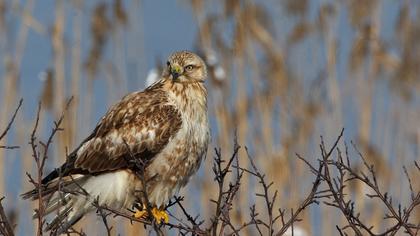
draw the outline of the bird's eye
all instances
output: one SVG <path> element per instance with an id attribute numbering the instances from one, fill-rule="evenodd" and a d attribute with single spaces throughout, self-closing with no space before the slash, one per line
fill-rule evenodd
<path id="1" fill-rule="evenodd" d="M 170 65 L 170 62 L 168 61 L 167 60 L 166 64 L 169 68 Z"/>
<path id="2" fill-rule="evenodd" d="M 193 65 L 189 65 L 185 67 L 185 70 L 187 71 L 191 71 L 195 68 L 194 67 Z"/>

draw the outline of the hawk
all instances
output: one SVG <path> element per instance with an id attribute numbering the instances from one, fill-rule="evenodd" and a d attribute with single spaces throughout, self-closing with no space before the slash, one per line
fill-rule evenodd
<path id="1" fill-rule="evenodd" d="M 125 96 L 102 117 L 93 131 L 68 157 L 64 164 L 47 175 L 42 181 L 42 200 L 46 202 L 45 215 L 56 213 L 55 217 L 45 228 L 62 234 L 89 212 L 95 209 L 94 203 L 116 209 L 128 209 L 137 204 L 145 205 L 145 192 L 152 209 L 152 215 L 159 222 L 168 222 L 168 215 L 164 210 L 165 204 L 185 186 L 191 177 L 198 169 L 202 160 L 206 154 L 210 136 L 207 111 L 207 92 L 204 85 L 207 75 L 206 65 L 201 58 L 192 52 L 182 51 L 173 54 L 169 57 L 160 79 L 143 91 L 134 92 Z M 38 200 L 38 190 L 34 189 L 22 195 L 26 199 Z M 134 217 L 148 217 L 145 208 L 139 208 Z M 141 168 L 135 163 L 141 163 Z"/>

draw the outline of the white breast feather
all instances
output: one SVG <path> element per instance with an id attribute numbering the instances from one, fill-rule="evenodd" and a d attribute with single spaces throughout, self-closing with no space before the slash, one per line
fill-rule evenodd
<path id="1" fill-rule="evenodd" d="M 193 94 L 198 92 L 193 89 L 186 89 L 186 97 L 196 99 L 190 101 L 190 103 L 186 106 L 179 96 L 169 93 L 170 100 L 168 105 L 173 105 L 177 107 L 181 114 L 182 124 L 180 129 L 174 137 L 170 140 L 166 146 L 161 152 L 163 154 L 175 154 L 174 150 L 178 147 L 179 143 L 183 143 L 184 147 L 188 149 L 187 159 L 183 160 L 182 159 L 184 167 L 189 167 L 190 163 L 194 163 L 197 158 L 202 158 L 206 151 L 210 136 L 207 117 L 207 111 L 205 98 L 200 94 Z M 176 180 L 178 184 L 174 186 L 170 186 L 164 181 L 159 182 L 155 187 L 154 191 L 149 194 L 149 201 L 159 207 L 167 203 L 170 199 L 172 197 L 178 193 L 180 189 L 197 170 L 199 166 L 193 166 L 196 168 L 191 168 L 189 175 L 182 178 L 178 178 L 175 176 L 167 176 L 168 180 Z M 156 157 L 156 161 L 148 167 L 149 171 L 157 173 L 167 172 L 174 167 L 169 164 L 169 161 L 163 158 L 165 155 Z M 194 154 L 192 148 L 194 142 L 197 149 Z M 188 110 L 183 110 L 184 106 Z M 178 159 L 183 157 L 174 157 Z"/>

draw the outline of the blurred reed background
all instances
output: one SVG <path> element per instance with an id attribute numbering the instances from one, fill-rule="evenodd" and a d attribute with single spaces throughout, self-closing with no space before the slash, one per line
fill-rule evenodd
<path id="1" fill-rule="evenodd" d="M 96 122 L 108 107 L 128 92 L 145 88 L 147 77 L 150 83 L 159 71 L 160 65 L 171 52 L 182 49 L 196 51 L 205 58 L 210 69 L 207 85 L 209 92 L 209 110 L 212 129 L 212 141 L 207 159 L 197 175 L 183 192 L 187 209 L 207 220 L 215 213 L 209 200 L 214 196 L 216 187 L 211 169 L 214 147 L 221 147 L 223 154 L 228 155 L 232 152 L 235 133 L 241 146 L 247 146 L 254 160 L 279 192 L 276 208 L 292 209 L 307 192 L 313 178 L 307 167 L 295 158 L 295 152 L 307 157 L 318 157 L 319 136 L 323 135 L 327 143 L 333 141 L 344 126 L 346 141 L 354 140 L 363 154 L 376 166 L 381 187 L 393 194 L 395 202 L 406 203 L 409 198 L 408 184 L 401 169 L 404 164 L 410 173 L 414 172 L 413 161 L 419 159 L 420 125 L 420 2 L 407 0 L 345 0 L 219 1 L 192 0 L 166 1 L 80 1 L 0 0 L 0 53 L 2 61 L 0 67 L 0 131 L 5 127 L 20 98 L 24 98 L 23 107 L 10 133 L 1 142 L 21 146 L 18 150 L 0 150 L 0 195 L 6 196 L 5 205 L 19 235 L 32 235 L 37 222 L 31 220 L 33 204 L 19 199 L 18 194 L 30 188 L 25 173 L 35 171 L 28 141 L 34 122 L 38 100 L 42 103 L 40 130 L 40 139 L 48 136 L 53 122 L 62 112 L 68 98 L 75 97 L 64 119 L 64 130 L 55 138 L 47 165 L 48 170 L 64 161 L 66 150 L 71 150 L 93 129 Z M 334 226 L 344 221 L 334 209 L 314 206 L 305 211 L 302 222 L 297 225 L 309 235 L 338 235 Z M 382 220 L 384 209 L 380 204 L 365 200 L 362 186 L 351 186 L 353 196 L 365 220 L 379 229 L 388 228 L 388 223 Z M 249 218 L 248 208 L 255 201 L 257 208 L 264 206 L 255 196 L 257 183 L 245 178 L 241 185 L 236 221 Z M 115 230 L 123 235 L 141 235 L 146 232 L 140 224 L 131 225 L 127 220 L 113 219 Z M 90 235 L 101 235 L 102 224 L 94 214 L 78 224 Z M 420 181 L 416 181 L 414 187 L 419 188 Z M 420 222 L 420 210 L 416 216 Z"/>

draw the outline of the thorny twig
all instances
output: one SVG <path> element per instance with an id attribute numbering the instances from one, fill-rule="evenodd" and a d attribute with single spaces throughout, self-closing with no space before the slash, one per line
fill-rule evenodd
<path id="1" fill-rule="evenodd" d="M 108 225 L 107 217 L 112 213 L 109 213 L 105 212 L 103 208 L 99 207 L 97 207 L 97 213 L 101 218 L 103 222 L 106 229 L 107 235 L 110 236 L 111 236 L 111 231 L 113 227 Z M 98 198 L 94 200 L 94 205 L 99 206 L 99 195 Z"/>
<path id="2" fill-rule="evenodd" d="M 2 202 L 4 199 L 4 197 L 1 197 L 0 200 L 0 234 L 6 236 L 12 236 L 14 235 L 13 228 L 10 223 L 7 217 L 3 207 Z"/>
<path id="3" fill-rule="evenodd" d="M 10 130 L 12 125 L 13 124 L 17 114 L 22 105 L 23 101 L 23 99 L 20 99 L 20 100 L 17 107 L 14 112 L 11 119 L 10 120 L 8 124 L 4 130 L 0 135 L 0 142 L 3 139 Z M 20 147 L 18 146 L 14 146 L 0 145 L 0 149 L 16 149 Z"/>
<path id="4" fill-rule="evenodd" d="M 163 235 L 163 232 L 161 231 L 159 223 L 154 220 L 152 213 L 152 207 L 149 200 L 147 190 L 146 192 L 147 187 L 148 179 L 146 179 L 145 172 L 145 168 L 147 163 L 140 158 L 136 158 L 135 154 L 131 151 L 130 147 L 126 141 L 127 140 L 123 140 L 124 143 L 129 155 L 124 155 L 124 159 L 125 157 L 128 164 L 134 164 L 135 172 L 136 176 L 140 179 L 142 185 L 142 189 L 138 190 L 137 191 L 141 193 L 141 199 L 138 199 L 138 202 L 142 204 L 141 208 L 145 207 L 151 223 L 155 232 L 159 235 Z"/>
<path id="5" fill-rule="evenodd" d="M 294 224 L 302 220 L 299 216 L 309 206 L 322 200 L 328 206 L 338 207 L 348 221 L 348 225 L 343 227 L 336 226 L 340 235 L 347 235 L 346 230 L 351 228 L 356 235 L 364 235 L 365 232 L 371 235 L 395 234 L 401 226 L 418 232 L 419 226 L 408 222 L 409 215 L 420 202 L 420 194 L 414 195 L 412 204 L 404 210 L 400 210 L 399 223 L 381 234 L 374 234 L 371 227 L 367 226 L 354 211 L 354 202 L 345 199 L 345 183 L 355 178 L 361 181 L 369 183 L 370 179 L 363 175 L 359 175 L 351 168 L 347 148 L 345 159 L 337 146 L 342 139 L 344 130 L 340 134 L 332 146 L 328 150 L 321 136 L 321 156 L 318 160 L 318 167 L 314 166 L 301 156 L 297 154 L 298 159 L 304 162 L 316 177 L 306 198 L 295 208 L 290 209 L 290 217 L 286 218 L 286 210 L 280 208 L 277 215 L 274 211 L 274 204 L 277 197 L 277 191 L 271 192 L 272 182 L 266 182 L 266 176 L 260 171 L 248 152 L 247 153 L 250 169 L 239 166 L 239 146 L 235 145 L 233 152 L 229 159 L 224 160 L 220 149 L 215 149 L 215 154 L 213 170 L 218 187 L 218 193 L 215 200 L 211 200 L 215 205 L 215 214 L 211 219 L 211 225 L 207 228 L 202 227 L 204 220 L 197 222 L 197 217 L 192 217 L 182 205 L 183 198 L 177 196 L 167 207 L 178 205 L 190 225 L 175 217 L 172 217 L 180 222 L 176 225 L 170 223 L 162 225 L 171 229 L 177 229 L 180 235 L 240 235 L 242 231 L 251 226 L 255 226 L 255 233 L 261 235 L 274 235 L 279 236 L 291 231 L 293 236 Z M 250 208 L 250 220 L 239 225 L 233 222 L 230 216 L 230 212 L 235 206 L 234 198 L 240 187 L 242 177 L 244 173 L 256 178 L 263 191 L 256 196 L 264 198 L 266 212 L 258 213 L 254 204 Z M 145 224 L 150 225 L 150 221 L 134 218 L 130 215 L 111 209 L 107 209 L 116 215 Z M 235 180 L 231 183 L 226 176 L 236 170 Z M 337 168 L 338 177 L 332 175 L 332 168 Z M 375 176 L 371 186 L 378 190 Z M 365 166 L 370 168 L 370 172 L 374 175 L 373 167 L 368 165 L 364 159 Z M 318 190 L 322 183 L 326 183 L 327 189 Z M 338 154 L 338 160 L 333 159 L 334 149 Z M 282 226 L 277 230 L 278 225 L 279 220 Z M 260 218 L 266 214 L 266 219 Z"/>
<path id="6" fill-rule="evenodd" d="M 355 144 L 351 143 L 358 154 L 369 173 L 359 172 L 350 165 L 348 150 L 346 144 L 345 160 L 341 151 L 337 146 L 338 140 L 327 153 L 323 139 L 321 136 L 321 144 L 320 146 L 322 157 L 318 160 L 324 167 L 323 171 L 314 169 L 306 160 L 302 159 L 310 168 L 313 173 L 321 177 L 323 182 L 327 185 L 327 189 L 323 191 L 323 195 L 319 195 L 318 198 L 326 199 L 322 202 L 327 206 L 338 208 L 346 220 L 348 224 L 341 227 L 337 226 L 337 229 L 340 235 L 347 235 L 346 230 L 351 229 L 355 235 L 395 235 L 402 227 L 407 235 L 416 235 L 420 227 L 419 224 L 410 223 L 409 219 L 411 214 L 416 207 L 420 205 L 420 192 L 415 193 L 413 188 L 407 171 L 404 169 L 407 178 L 410 186 L 411 198 L 411 202 L 408 207 L 403 208 L 399 204 L 397 210 L 392 202 L 392 198 L 387 192 L 383 193 L 379 187 L 378 180 L 375 170 L 374 165 L 369 164 L 362 154 L 358 150 Z M 365 194 L 368 198 L 380 200 L 378 202 L 383 204 L 389 212 L 385 214 L 384 219 L 392 219 L 397 222 L 391 227 L 380 233 L 373 232 L 373 226 L 368 226 L 361 218 L 360 213 L 355 212 L 355 203 L 352 199 L 346 200 L 346 183 L 350 181 L 357 181 L 364 184 L 374 192 L 373 194 Z M 337 153 L 337 160 L 331 158 L 331 154 L 335 149 Z M 344 134 L 342 130 L 340 137 Z"/>
<path id="7" fill-rule="evenodd" d="M 317 168 L 304 158 L 297 154 L 297 158 L 306 164 L 315 177 L 310 191 L 301 203 L 295 208 L 290 209 L 290 216 L 286 217 L 286 210 L 280 208 L 276 214 L 274 208 L 278 192 L 270 190 L 274 182 L 267 182 L 265 174 L 261 172 L 246 148 L 248 162 L 250 166 L 250 170 L 239 165 L 239 153 L 240 147 L 235 143 L 233 153 L 227 160 L 223 159 L 220 149 L 215 149 L 213 171 L 218 188 L 216 199 L 210 201 L 215 204 L 215 212 L 208 227 L 204 227 L 205 220 L 198 220 L 198 216 L 194 218 L 182 204 L 183 197 L 176 197 L 167 205 L 165 210 L 178 205 L 186 221 L 171 215 L 173 219 L 177 220 L 179 224 L 167 223 L 158 224 L 152 218 L 146 219 L 139 219 L 128 213 L 101 205 L 97 201 L 93 203 L 102 219 L 109 236 L 112 228 L 107 222 L 107 218 L 110 214 L 128 219 L 133 222 L 137 222 L 147 225 L 151 225 L 158 235 L 162 235 L 161 227 L 178 230 L 178 235 L 240 235 L 244 229 L 254 229 L 255 234 L 264 235 L 274 235 L 279 236 L 291 231 L 293 236 L 294 224 L 302 220 L 300 216 L 307 207 L 313 204 L 319 204 L 320 200 L 327 206 L 338 208 L 346 219 L 348 224 L 342 227 L 336 226 L 339 235 L 347 235 L 346 231 L 350 229 L 357 235 L 395 235 L 401 227 L 410 235 L 416 235 L 420 229 L 420 225 L 409 221 L 411 212 L 420 204 L 420 192 L 414 193 L 411 180 L 405 169 L 406 176 L 409 182 L 411 194 L 411 204 L 405 208 L 399 207 L 395 209 L 391 199 L 387 193 L 382 193 L 378 186 L 378 182 L 373 165 L 369 165 L 362 155 L 357 151 L 364 165 L 369 170 L 369 176 L 362 172 L 358 173 L 350 164 L 347 145 L 344 159 L 338 145 L 343 136 L 344 129 L 328 151 L 322 137 L 320 146 L 321 156 L 318 160 Z M 360 181 L 372 189 L 376 194 L 366 196 L 373 198 L 377 198 L 385 205 L 389 212 L 384 218 L 396 220 L 396 224 L 383 232 L 376 234 L 372 232 L 373 227 L 367 225 L 361 220 L 360 215 L 354 211 L 355 202 L 346 199 L 346 185 L 347 181 Z M 236 204 L 234 200 L 240 188 L 242 177 L 245 173 L 256 179 L 263 191 L 255 195 L 264 199 L 265 207 L 264 212 L 257 212 L 255 204 L 250 207 L 250 220 L 242 223 L 233 222 L 229 214 Z M 147 164 L 132 153 L 125 141 L 130 155 L 126 157 L 128 163 L 132 165 L 144 187 L 140 191 L 142 198 L 138 201 L 143 203 L 150 215 L 150 205 L 145 187 L 148 181 L 144 175 L 144 169 Z M 318 190 L 323 182 L 327 187 L 326 189 Z M 337 158 L 333 158 L 334 150 L 336 150 Z M 417 163 L 415 162 L 416 168 L 420 171 Z M 232 182 L 230 177 L 235 177 Z"/>
<path id="8" fill-rule="evenodd" d="M 236 193 L 239 187 L 239 183 L 234 185 L 230 185 L 230 190 L 224 192 L 224 187 L 226 183 L 225 179 L 226 179 L 227 174 L 231 172 L 232 164 L 234 159 L 238 158 L 238 152 L 240 148 L 235 140 L 234 151 L 230 158 L 224 167 L 222 166 L 225 161 L 222 159 L 221 150 L 219 149 L 215 149 L 215 153 L 216 155 L 214 159 L 213 170 L 214 176 L 215 174 L 215 179 L 218 184 L 218 193 L 217 200 L 209 200 L 216 204 L 216 210 L 215 215 L 212 220 L 212 226 L 206 230 L 210 233 L 211 232 L 213 236 L 217 236 L 217 229 L 218 229 L 222 213 L 223 213 L 225 218 L 227 217 L 226 211 L 229 211 L 231 207 L 230 204 L 231 200 L 229 196 L 233 197 Z M 222 233 L 224 228 L 226 224 L 222 222 L 219 235 Z M 241 178 L 238 175 L 236 179 Z"/>
<path id="9" fill-rule="evenodd" d="M 61 125 L 64 118 L 64 114 L 68 109 L 70 105 L 73 98 L 70 98 L 67 103 L 65 109 L 62 114 L 57 121 L 54 122 L 54 125 L 48 138 L 46 143 L 41 141 L 37 141 L 37 137 L 36 135 L 40 119 L 41 103 L 39 103 L 36 117 L 34 127 L 31 134 L 29 143 L 31 147 L 32 151 L 32 157 L 34 158 L 37 169 L 37 176 L 36 181 L 29 173 L 25 173 L 28 177 L 30 183 L 32 183 L 37 190 L 38 198 L 38 209 L 35 210 L 38 222 L 37 233 L 38 236 L 43 235 L 43 227 L 45 223 L 44 216 L 44 208 L 45 208 L 43 196 L 43 188 L 42 181 L 44 170 L 45 163 L 48 158 L 48 151 L 50 147 L 57 132 L 62 131 Z M 39 149 L 38 143 L 43 147 L 42 153 Z"/>
<path id="10" fill-rule="evenodd" d="M 4 199 L 4 197 L 0 197 L 0 234 L 2 235 L 9 236 L 14 236 L 13 227 L 9 221 L 6 214 L 2 204 L 2 202 Z M 20 99 L 19 103 L 6 127 L 0 135 L 0 141 L 5 137 L 10 130 L 15 120 L 17 114 L 22 105 L 24 99 Z M 0 145 L 0 149 L 16 149 L 20 147 L 18 146 L 14 146 Z"/>
<path id="11" fill-rule="evenodd" d="M 22 105 L 23 101 L 23 99 L 20 99 L 20 100 L 17 107 L 14 112 L 11 119 L 5 129 L 0 135 L 0 140 L 2 140 L 8 132 L 10 129 L 15 119 L 18 112 Z M 6 146 L 1 146 L 4 147 Z"/>

